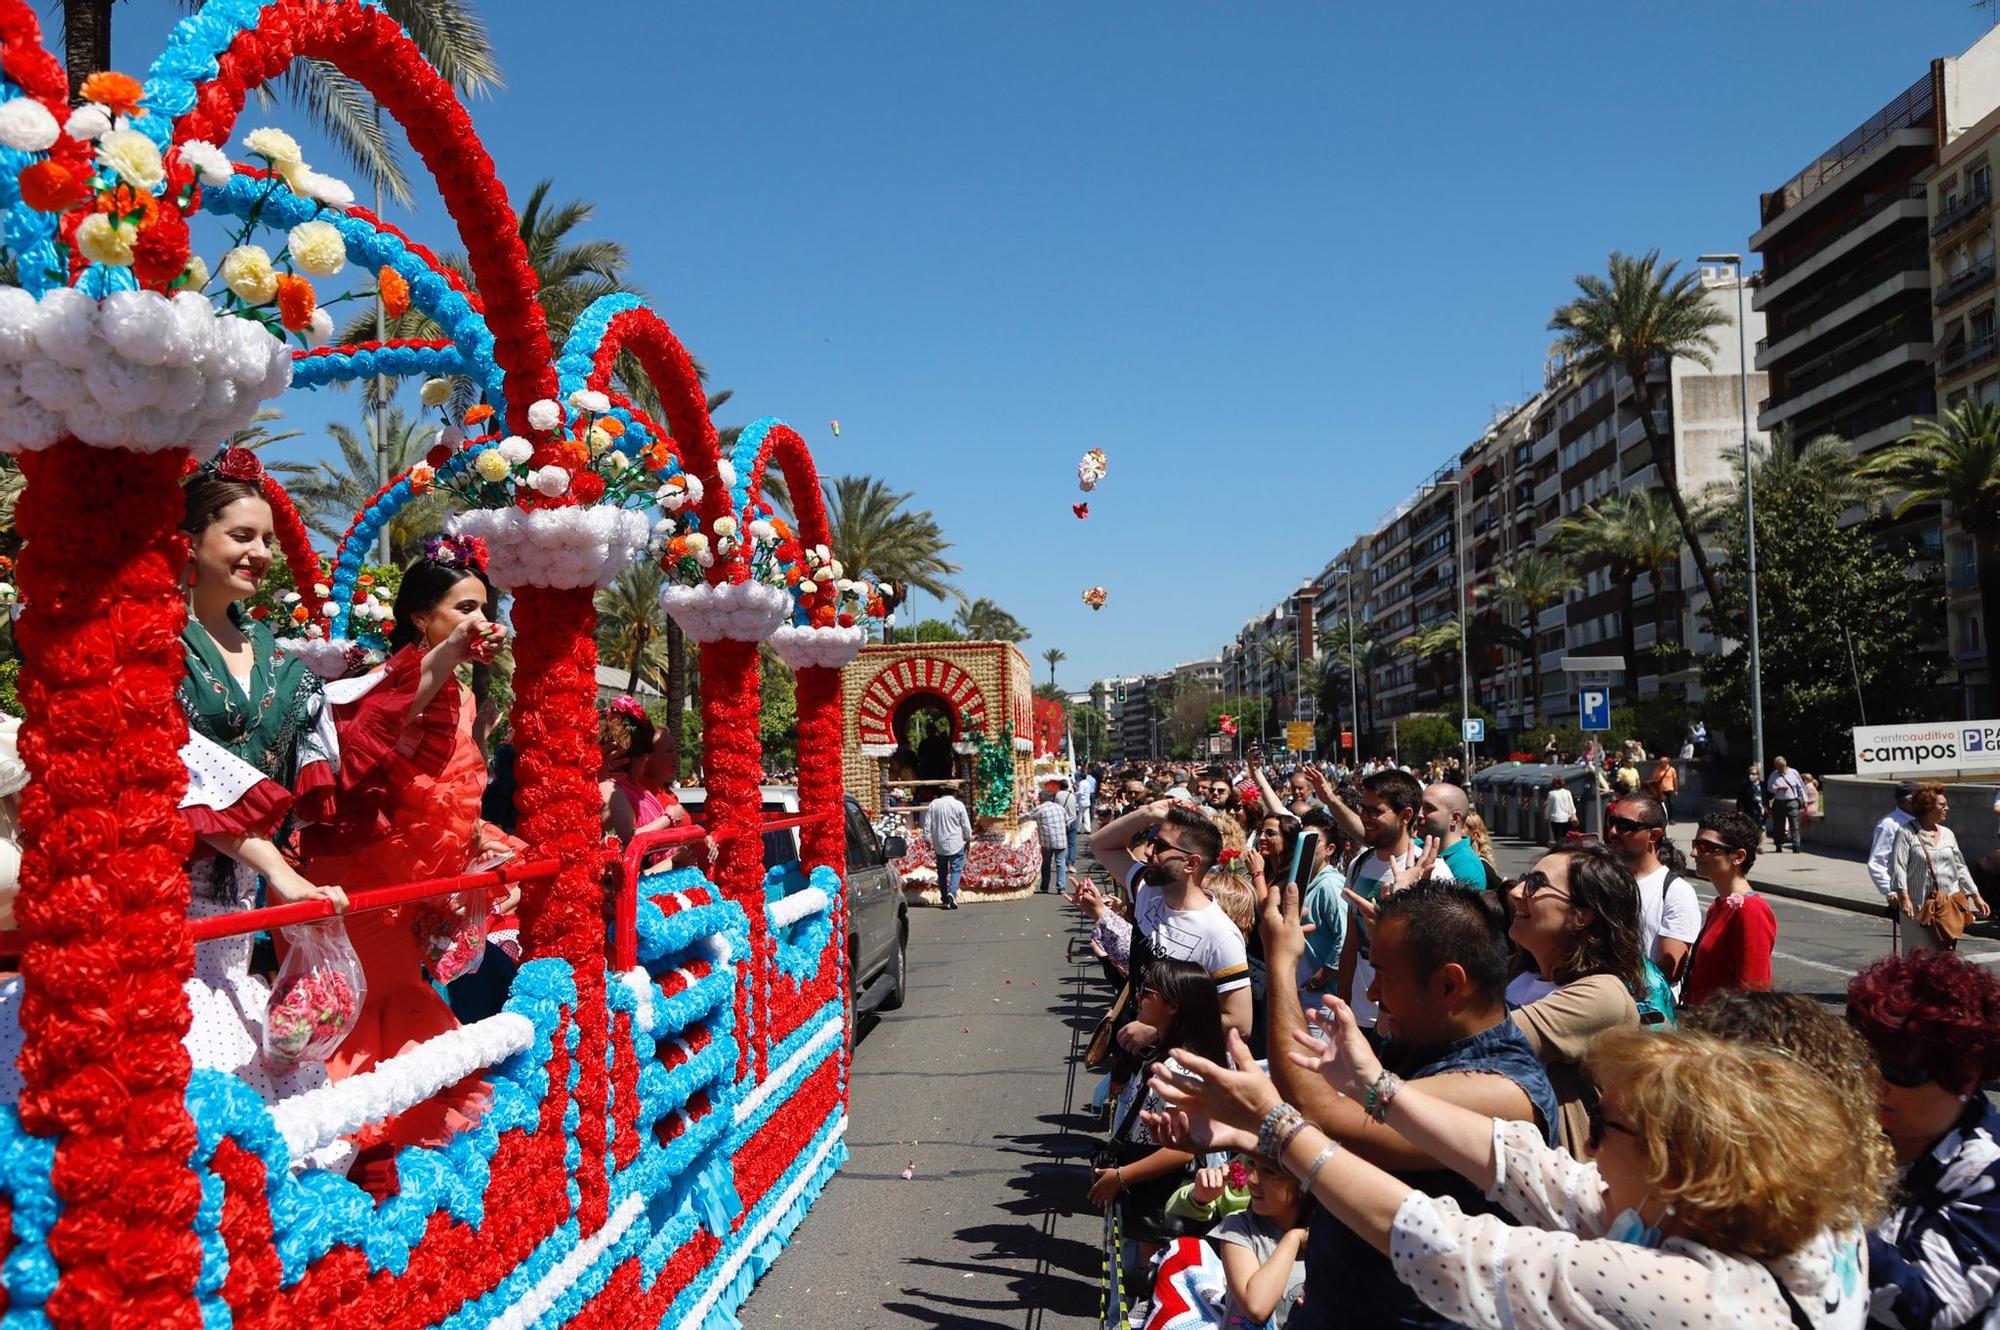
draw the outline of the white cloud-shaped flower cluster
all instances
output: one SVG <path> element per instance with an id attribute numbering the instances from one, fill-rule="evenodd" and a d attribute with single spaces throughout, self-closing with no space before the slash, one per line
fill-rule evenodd
<path id="1" fill-rule="evenodd" d="M 284 1100 L 272 1107 L 272 1118 L 296 1165 L 324 1145 L 410 1108 L 469 1075 L 493 1067 L 533 1045 L 535 1033 L 531 1020 L 515 1012 L 505 1012 L 430 1038 L 412 1050 L 379 1063 L 371 1070 Z"/>
<path id="2" fill-rule="evenodd" d="M 645 514 L 636 510 L 594 506 L 576 506 L 552 509 L 476 509 L 462 513 L 454 520 L 457 533 L 486 540 L 489 552 L 488 574 L 500 587 L 536 586 L 563 590 L 606 586 L 646 548 L 651 528 Z"/>
<path id="3" fill-rule="evenodd" d="M 766 640 L 791 613 L 792 601 L 787 591 L 756 582 L 692 587 L 669 583 L 660 593 L 661 607 L 678 622 L 688 638 L 698 643 L 722 640 L 757 642 Z"/>
<path id="4" fill-rule="evenodd" d="M 841 668 L 857 656 L 867 637 L 862 627 L 815 627 L 787 624 L 778 628 L 770 638 L 771 645 L 782 661 L 793 670 L 810 667 Z"/>
<path id="5" fill-rule="evenodd" d="M 324 680 L 340 679 L 348 670 L 350 650 L 354 644 L 348 639 L 319 637 L 278 637 L 275 642 L 280 651 L 303 660 L 307 667 Z"/>
<path id="6" fill-rule="evenodd" d="M 231 433 L 248 425 L 261 403 L 282 393 L 291 380 L 291 359 L 282 343 L 249 319 L 217 314 L 206 298 L 188 291 L 170 298 L 151 291 L 115 292 L 99 302 L 72 288 L 54 288 L 38 300 L 20 288 L 0 287 L 0 452 L 43 449 L 69 436 L 91 445 L 150 452 L 185 446 L 204 456 Z"/>

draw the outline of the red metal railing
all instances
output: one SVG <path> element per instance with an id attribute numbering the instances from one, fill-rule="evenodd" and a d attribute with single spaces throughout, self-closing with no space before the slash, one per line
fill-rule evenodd
<path id="1" fill-rule="evenodd" d="M 616 873 L 612 945 L 613 968 L 622 971 L 636 966 L 637 887 L 643 861 L 660 849 L 693 843 L 709 833 L 696 821 L 640 834 L 620 850 L 606 851 L 606 871 Z M 540 860 L 524 864 L 510 863 L 485 872 L 420 880 L 350 893 L 347 914 L 357 914 L 470 890 L 552 881 L 559 870 L 555 860 Z M 190 934 L 196 944 L 335 916 L 339 913 L 326 901 L 312 900 L 190 920 Z M 836 813 L 795 815 L 761 821 L 755 834 L 805 827 Z M 19 957 L 25 936 L 18 930 L 0 931 L 0 957 Z"/>

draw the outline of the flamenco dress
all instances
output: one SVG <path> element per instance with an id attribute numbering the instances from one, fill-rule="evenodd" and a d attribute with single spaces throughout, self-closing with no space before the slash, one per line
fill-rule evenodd
<path id="1" fill-rule="evenodd" d="M 406 645 L 380 669 L 360 679 L 330 685 L 342 756 L 332 816 L 302 837 L 303 873 L 314 882 L 335 883 L 350 891 L 463 873 L 473 857 L 476 836 L 524 848 L 479 818 L 487 768 L 473 734 L 474 702 L 468 690 L 449 678 L 418 716 L 409 714 L 422 674 L 423 652 Z M 421 927 L 429 902 L 351 915 L 347 932 L 364 970 L 367 990 L 359 1020 L 326 1064 L 333 1081 L 359 1074 L 460 1024 L 425 976 Z M 352 1140 L 362 1153 L 412 1146 L 438 1147 L 476 1122 L 489 1096 L 484 1079 L 475 1073 L 423 1102 L 366 1128 Z"/>

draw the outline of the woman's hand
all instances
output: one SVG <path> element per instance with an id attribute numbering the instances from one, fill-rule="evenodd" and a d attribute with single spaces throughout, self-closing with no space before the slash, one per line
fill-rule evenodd
<path id="1" fill-rule="evenodd" d="M 1107 1208 L 1112 1204 L 1123 1189 L 1122 1179 L 1119 1169 L 1095 1169 L 1092 1182 L 1088 1192 L 1088 1198 L 1091 1204 L 1101 1209 Z"/>
<path id="2" fill-rule="evenodd" d="M 1158 1028 L 1140 1021 L 1130 1021 L 1118 1031 L 1117 1040 L 1120 1046 L 1129 1053 L 1138 1054 L 1153 1045 L 1159 1034 Z"/>
<path id="3" fill-rule="evenodd" d="M 1163 1112 L 1142 1111 L 1140 1115 L 1157 1145 L 1198 1154 L 1220 1151 L 1255 1154 L 1259 1145 L 1254 1130 L 1241 1130 L 1213 1120 L 1197 1112 L 1171 1110 Z"/>
<path id="4" fill-rule="evenodd" d="M 1991 913 L 1991 908 L 1981 895 L 1975 892 L 1970 897 L 1970 907 L 1975 915 L 1980 919 L 1988 918 Z"/>
<path id="5" fill-rule="evenodd" d="M 344 913 L 348 908 L 349 902 L 344 890 L 336 885 L 318 885 L 308 880 L 287 865 L 280 871 L 267 872 L 266 879 L 270 891 L 280 902 L 288 904 L 314 900 L 324 900 L 331 904 L 337 913 Z"/>
<path id="6" fill-rule="evenodd" d="M 1243 857 L 1248 869 L 1252 882 L 1261 886 L 1264 882 L 1264 859 L 1260 852 L 1254 849 L 1246 849 L 1243 853 Z"/>
<path id="7" fill-rule="evenodd" d="M 1272 1079 L 1256 1069 L 1255 1061 L 1238 1031 L 1228 1030 L 1229 1055 L 1238 1065 L 1249 1069 L 1240 1072 L 1181 1049 L 1171 1050 L 1173 1069 L 1166 1061 L 1156 1065 L 1151 1074 L 1151 1089 L 1171 1108 L 1190 1110 L 1220 1124 L 1254 1132 L 1266 1113 L 1282 1099 Z"/>
<path id="8" fill-rule="evenodd" d="M 1295 1066 L 1318 1072 L 1335 1091 L 1359 1102 L 1381 1074 L 1381 1064 L 1361 1031 L 1349 1005 L 1333 995 L 1321 998 L 1321 1006 L 1327 1014 L 1327 1038 L 1303 1030 L 1293 1031 L 1292 1038 L 1298 1047 L 1285 1054 Z"/>
<path id="9" fill-rule="evenodd" d="M 1106 907 L 1102 894 L 1095 884 L 1087 880 L 1081 880 L 1073 893 L 1071 900 L 1087 917 L 1094 921 L 1102 915 Z"/>
<path id="10" fill-rule="evenodd" d="M 1211 1205 L 1223 1195 L 1227 1184 L 1226 1170 L 1218 1167 L 1204 1167 L 1197 1170 L 1189 1198 L 1197 1205 Z"/>

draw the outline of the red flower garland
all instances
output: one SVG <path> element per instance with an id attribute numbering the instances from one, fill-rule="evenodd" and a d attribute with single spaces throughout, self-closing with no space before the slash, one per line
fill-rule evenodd
<path id="1" fill-rule="evenodd" d="M 765 913 L 763 850 L 761 838 L 761 744 L 759 736 L 761 665 L 756 643 L 723 639 L 704 644 L 701 655 L 701 692 L 706 809 L 712 810 L 707 829 L 721 846 L 713 878 L 726 896 L 742 905 L 750 923 L 751 957 L 740 971 L 736 1005 L 737 1028 L 742 1053 L 737 1074 L 764 1074 L 764 1040 L 752 1033 L 754 997 L 771 957 L 771 939 Z"/>
<path id="2" fill-rule="evenodd" d="M 62 1275 L 46 1309 L 58 1325 L 94 1327 L 200 1327 L 194 1292 L 201 1257 L 193 1223 L 201 1192 L 188 1161 L 196 1138 L 183 1101 L 190 1063 L 182 1042 L 190 1021 L 182 984 L 194 961 L 187 925 L 189 833 L 177 809 L 187 779 L 178 752 L 187 731 L 175 694 L 183 670 L 179 634 L 184 618 L 179 451 L 116 454 L 68 441 L 19 458 L 29 485 L 19 507 L 21 591 L 36 607 L 17 625 L 24 657 L 19 690 L 28 715 L 19 746 L 32 781 L 22 795 L 23 856 L 18 914 L 25 932 L 21 1119 L 28 1131 L 59 1136 L 52 1181 L 63 1206 L 48 1243 Z"/>
<path id="3" fill-rule="evenodd" d="M 606 390 L 618 358 L 625 351 L 633 352 L 657 390 L 673 445 L 683 470 L 701 477 L 706 489 L 699 510 L 705 526 L 732 511 L 728 487 L 714 482 L 720 456 L 718 440 L 693 359 L 663 321 L 651 309 L 637 308 L 619 313 L 608 322 L 587 382 L 592 389 Z M 543 465 L 549 441 L 539 446 L 534 464 Z"/>
<path id="4" fill-rule="evenodd" d="M 324 629 L 327 623 L 323 608 L 327 598 L 314 592 L 314 585 L 322 580 L 319 557 L 312 544 L 309 532 L 284 487 L 267 471 L 262 471 L 262 491 L 273 512 L 274 533 L 285 558 L 293 587 L 310 616 L 309 622 Z"/>
<path id="5" fill-rule="evenodd" d="M 524 951 L 532 956 L 558 956 L 573 965 L 581 1023 L 578 1138 L 582 1153 L 580 1218 L 586 1234 L 605 1222 L 609 1182 L 604 1167 L 607 1088 L 605 999 L 606 903 L 602 870 L 600 797 L 593 776 L 601 760 L 596 746 L 594 605 L 591 590 L 515 587 L 515 727 L 520 833 L 541 855 L 557 859 L 560 873 L 550 886 L 526 891 L 520 910 Z M 756 808 L 754 779 L 749 805 Z"/>

